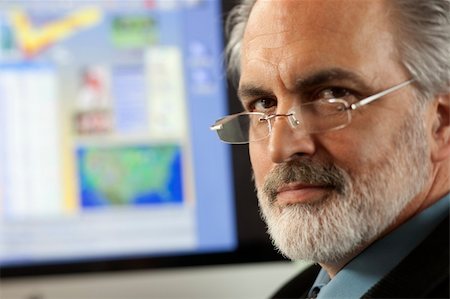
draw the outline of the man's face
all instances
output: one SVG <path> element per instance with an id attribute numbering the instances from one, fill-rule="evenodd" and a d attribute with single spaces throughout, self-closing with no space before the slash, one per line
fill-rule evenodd
<path id="1" fill-rule="evenodd" d="M 280 117 L 273 121 L 273 130 L 270 137 L 262 141 L 250 143 L 250 154 L 260 205 L 270 233 L 276 244 L 284 254 L 293 259 L 307 259 L 319 262 L 332 262 L 349 255 L 360 246 L 364 246 L 389 227 L 407 207 L 412 205 L 410 201 L 428 182 L 429 162 L 426 158 L 429 154 L 422 112 L 416 105 L 416 99 L 410 87 L 406 87 L 352 113 L 352 123 L 344 129 L 318 134 L 306 134 L 301 128 L 293 129 L 285 118 Z M 249 111 L 267 107 L 273 113 L 284 114 L 301 103 L 321 97 L 340 97 L 353 102 L 410 79 L 407 73 L 400 65 L 386 1 L 339 1 L 259 0 L 251 13 L 243 41 L 241 56 L 241 76 L 239 91 L 244 107 Z"/>

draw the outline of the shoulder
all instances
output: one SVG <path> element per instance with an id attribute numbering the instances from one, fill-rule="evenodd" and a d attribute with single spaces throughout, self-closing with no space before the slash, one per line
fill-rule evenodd
<path id="1" fill-rule="evenodd" d="M 449 218 L 448 215 L 433 232 L 421 243 L 389 273 L 368 291 L 363 297 L 369 298 L 449 298 Z"/>

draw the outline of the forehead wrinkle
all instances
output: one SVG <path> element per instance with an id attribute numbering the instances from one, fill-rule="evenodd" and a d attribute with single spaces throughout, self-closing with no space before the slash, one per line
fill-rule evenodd
<path id="1" fill-rule="evenodd" d="M 275 59 L 275 55 L 273 55 L 273 52 L 268 49 L 262 49 L 255 51 L 253 56 L 252 54 L 252 58 L 246 56 L 247 60 L 247 64 L 251 64 L 252 61 L 255 61 L 255 63 L 264 63 L 269 64 L 273 67 L 277 69 L 282 59 L 281 58 L 277 59 Z M 278 61 L 273 61 L 276 60 Z"/>
<path id="2" fill-rule="evenodd" d="M 255 36 L 244 42 L 249 45 L 250 45 L 254 43 L 254 42 L 258 42 L 260 38 L 266 38 L 265 40 L 267 41 L 269 45 L 265 47 L 268 48 L 275 48 L 280 47 L 283 45 L 275 46 L 271 47 L 270 44 L 277 44 L 276 40 L 278 43 L 283 42 L 286 38 L 282 35 L 292 32 L 292 30 L 282 30 L 284 31 L 280 31 L 271 33 L 266 33 L 254 34 Z M 271 39 L 266 39 L 269 38 Z"/>
<path id="3" fill-rule="evenodd" d="M 285 56 L 286 52 L 294 45 L 305 40 L 297 37 L 296 39 L 291 38 L 291 41 L 288 41 L 288 38 L 280 36 L 279 33 L 272 33 L 270 34 L 261 34 L 252 38 L 246 42 L 243 48 L 243 54 L 248 60 L 259 59 L 266 62 L 270 63 L 276 67 L 282 60 L 290 57 L 291 55 Z M 280 34 L 288 33 L 291 31 L 285 31 Z M 270 39 L 266 37 L 274 37 Z"/>

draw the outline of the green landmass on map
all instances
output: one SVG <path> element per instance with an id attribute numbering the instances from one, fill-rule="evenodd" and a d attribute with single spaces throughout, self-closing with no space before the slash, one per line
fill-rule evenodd
<path id="1" fill-rule="evenodd" d="M 170 190 L 170 180 L 181 176 L 179 168 L 173 166 L 175 160 L 179 155 L 179 146 L 168 145 L 166 146 L 144 147 L 116 148 L 114 149 L 89 149 L 84 154 L 82 166 L 84 184 L 88 194 L 96 194 L 107 200 L 112 205 L 117 205 L 132 204 L 136 199 L 148 194 L 155 194 L 162 200 L 166 199 L 170 201 L 173 190 Z"/>

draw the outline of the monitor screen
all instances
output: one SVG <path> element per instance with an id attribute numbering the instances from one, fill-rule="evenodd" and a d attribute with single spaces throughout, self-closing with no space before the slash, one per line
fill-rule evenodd
<path id="1" fill-rule="evenodd" d="M 259 239 L 262 233 L 249 232 L 254 226 L 255 216 L 240 221 L 236 197 L 252 197 L 234 189 L 241 177 L 234 175 L 249 166 L 232 159 L 231 148 L 219 142 L 209 127 L 215 120 L 229 112 L 226 78 L 223 69 L 222 3 L 218 0 L 101 0 L 95 1 L 53 0 L 41 1 L 17 0 L 0 3 L 0 263 L 3 275 L 22 269 L 29 269 L 18 273 L 36 273 L 37 268 L 56 269 L 60 265 L 93 265 L 108 262 L 131 260 L 148 261 L 140 264 L 149 266 L 178 257 L 201 257 L 238 252 L 252 242 L 259 246 L 268 241 Z M 246 178 L 245 184 L 250 188 L 251 182 Z"/>

